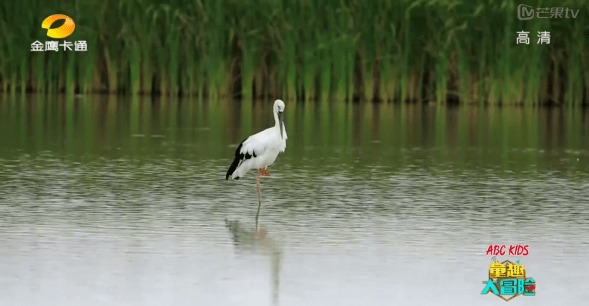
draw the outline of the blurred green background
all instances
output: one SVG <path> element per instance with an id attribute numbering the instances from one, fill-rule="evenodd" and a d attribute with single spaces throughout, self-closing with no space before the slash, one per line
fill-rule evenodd
<path id="1" fill-rule="evenodd" d="M 417 1 L 376 1 L 196 0 L 188 1 L 120 0 L 52 1 L 30 0 L 25 2 L 3 1 L 0 5 L 0 27 L 4 42 L 0 47 L 0 90 L 4 92 L 79 93 L 99 93 L 177 95 L 213 99 L 224 98 L 263 99 L 279 97 L 290 100 L 336 100 L 419 101 L 524 104 L 544 103 L 580 104 L 587 100 L 589 57 L 587 46 L 589 27 L 586 19 L 589 9 L 585 1 L 525 1 L 532 7 L 564 7 L 579 13 L 576 18 L 537 18 L 522 21 L 517 18 L 518 1 L 443 1 L 439 0 Z M 32 42 L 52 40 L 40 24 L 47 16 L 60 13 L 73 17 L 77 30 L 66 41 L 86 40 L 89 51 L 30 52 Z M 530 31 L 530 45 L 516 45 L 517 31 Z M 537 31 L 550 31 L 550 45 L 537 45 Z"/>

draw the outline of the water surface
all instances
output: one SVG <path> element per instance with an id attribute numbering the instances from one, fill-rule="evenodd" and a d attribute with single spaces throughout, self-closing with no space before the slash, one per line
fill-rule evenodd
<path id="1" fill-rule="evenodd" d="M 272 124 L 271 102 L 210 102 L 97 97 L 69 99 L 37 96 L 5 97 L 0 98 L 0 305 L 496 305 L 504 303 L 498 297 L 480 295 L 491 258 L 484 253 L 489 244 L 529 244 L 530 256 L 519 258 L 537 282 L 537 297 L 518 297 L 512 302 L 521 305 L 585 305 L 589 295 L 586 279 L 589 238 L 589 112 L 581 109 L 514 107 L 445 107 L 425 105 L 301 103 L 286 102 L 287 150 L 269 170 L 273 176 L 262 181 L 263 204 L 256 230 L 257 199 L 253 173 L 238 181 L 223 180 L 236 145 L 248 135 Z"/>

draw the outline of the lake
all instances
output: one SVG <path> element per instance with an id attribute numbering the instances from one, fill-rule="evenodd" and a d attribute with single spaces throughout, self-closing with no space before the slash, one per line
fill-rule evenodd
<path id="1" fill-rule="evenodd" d="M 310 103 L 286 101 L 285 122 L 289 137 L 286 150 L 269 169 L 271 176 L 262 180 L 262 207 L 257 225 L 255 218 L 258 206 L 254 171 L 238 181 L 225 181 L 225 174 L 240 140 L 272 124 L 271 102 L 202 101 L 100 96 L 63 97 L 0 96 L 0 305 L 504 305 L 498 296 L 482 294 L 492 256 L 484 255 L 490 244 L 529 245 L 529 256 L 497 256 L 501 259 L 519 260 L 537 283 L 536 296 L 517 296 L 514 305 L 586 305 L 589 295 L 587 282 L 589 245 L 589 109 L 558 107 L 500 106 L 443 106 L 432 104 Z"/>

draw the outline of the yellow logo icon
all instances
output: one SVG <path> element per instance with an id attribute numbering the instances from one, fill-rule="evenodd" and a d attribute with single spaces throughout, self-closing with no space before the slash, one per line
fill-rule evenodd
<path id="1" fill-rule="evenodd" d="M 52 38 L 59 39 L 64 38 L 70 36 L 74 32 L 75 26 L 73 19 L 66 15 L 60 14 L 54 14 L 44 19 L 42 23 L 42 28 L 47 29 L 47 36 Z M 65 23 L 61 26 L 57 28 L 51 29 L 50 27 L 58 20 L 62 20 L 65 19 Z"/>

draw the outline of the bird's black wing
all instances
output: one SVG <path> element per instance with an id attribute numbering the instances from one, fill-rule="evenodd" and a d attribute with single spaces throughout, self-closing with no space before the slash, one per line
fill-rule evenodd
<path id="1" fill-rule="evenodd" d="M 237 168 L 243 161 L 248 159 L 252 157 L 256 157 L 256 153 L 252 151 L 252 154 L 251 154 L 247 152 L 241 152 L 242 146 L 247 139 L 246 137 L 239 145 L 235 152 L 235 157 L 226 174 L 226 181 L 230 177 Z"/>

